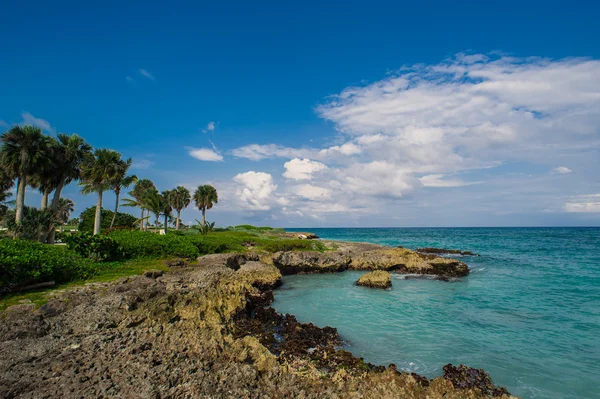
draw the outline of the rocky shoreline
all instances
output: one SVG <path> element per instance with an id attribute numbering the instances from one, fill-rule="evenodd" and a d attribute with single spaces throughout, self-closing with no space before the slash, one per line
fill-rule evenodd
<path id="1" fill-rule="evenodd" d="M 335 250 L 320 253 L 304 252 L 226 254 L 205 256 L 193 263 L 171 262 L 173 271 L 165 274 L 150 273 L 110 283 L 92 284 L 58 293 L 48 302 L 37 309 L 26 304 L 10 307 L 2 314 L 0 325 L 0 369 L 5 370 L 0 377 L 0 397 L 11 398 L 59 397 L 64 398 L 95 397 L 154 398 L 353 398 L 457 398 L 510 397 L 506 390 L 495 387 L 485 372 L 463 366 L 444 366 L 444 376 L 430 380 L 421 376 L 398 371 L 394 365 L 378 366 L 367 363 L 340 348 L 341 340 L 335 328 L 300 323 L 291 315 L 281 315 L 269 306 L 273 299 L 273 290 L 281 284 L 282 274 L 341 271 L 346 269 L 375 270 L 436 275 L 442 278 L 465 276 L 469 271 L 464 263 L 415 253 L 408 250 L 353 243 L 335 243 Z"/>

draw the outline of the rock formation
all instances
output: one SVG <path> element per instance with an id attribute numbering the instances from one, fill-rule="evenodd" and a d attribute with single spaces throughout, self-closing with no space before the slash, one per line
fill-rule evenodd
<path id="1" fill-rule="evenodd" d="M 386 271 L 376 270 L 361 276 L 357 281 L 356 284 L 360 286 L 364 286 L 374 288 L 380 288 L 384 289 L 391 288 L 392 284 L 391 278 L 391 274 Z"/>

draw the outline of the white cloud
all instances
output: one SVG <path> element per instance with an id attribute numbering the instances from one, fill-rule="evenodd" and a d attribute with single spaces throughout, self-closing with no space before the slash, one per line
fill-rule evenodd
<path id="1" fill-rule="evenodd" d="M 45 131 L 50 133 L 54 133 L 54 129 L 47 120 L 33 116 L 30 112 L 24 112 L 20 115 L 23 119 L 21 123 L 23 125 L 29 125 L 37 127 Z"/>
<path id="2" fill-rule="evenodd" d="M 270 210 L 274 198 L 274 194 L 278 186 L 273 182 L 273 178 L 270 174 L 262 172 L 248 171 L 249 172 L 239 174 L 234 177 L 234 181 L 240 185 L 235 193 L 244 207 L 251 210 Z"/>
<path id="3" fill-rule="evenodd" d="M 251 144 L 249 145 L 237 148 L 231 151 L 231 154 L 236 157 L 249 159 L 255 161 L 259 161 L 264 159 L 280 157 L 287 158 L 303 157 L 310 153 L 312 150 L 296 149 L 273 144 L 263 145 Z"/>
<path id="4" fill-rule="evenodd" d="M 581 213 L 600 213 L 600 194 L 592 194 L 590 195 L 584 195 L 576 197 L 573 197 L 570 201 L 565 203 L 564 208 L 566 212 Z"/>
<path id="5" fill-rule="evenodd" d="M 215 122 L 212 122 L 212 121 L 208 123 L 205 129 L 202 130 L 203 133 L 211 132 L 211 133 L 215 131 L 216 126 Z"/>
<path id="6" fill-rule="evenodd" d="M 310 181 L 310 186 L 328 190 L 328 202 L 337 204 L 350 218 L 358 214 L 385 215 L 427 202 L 432 216 L 444 203 L 448 210 L 463 209 L 465 213 L 481 212 L 488 215 L 502 209 L 507 214 L 534 213 L 536 208 L 588 212 L 595 209 L 597 199 L 563 201 L 564 196 L 584 184 L 590 191 L 600 187 L 599 177 L 594 171 L 600 165 L 597 157 L 600 142 L 600 60 L 579 58 L 556 60 L 531 57 L 523 58 L 475 54 L 459 54 L 438 64 L 407 67 L 379 81 L 345 89 L 316 108 L 317 115 L 333 123 L 342 144 L 317 148 L 292 148 L 274 144 L 253 144 L 232 150 L 232 155 L 257 161 L 273 158 L 293 159 L 284 165 L 284 177 L 288 178 L 284 192 L 293 194 L 285 211 L 289 214 L 298 211 L 306 215 L 318 215 L 327 208 L 317 195 L 300 195 L 296 191 L 306 189 L 294 184 L 293 180 Z M 478 205 L 464 208 L 469 199 L 461 189 L 449 190 L 431 199 L 431 191 L 422 187 L 458 188 L 486 181 L 469 189 L 470 195 L 477 195 Z M 555 173 L 569 173 L 577 169 L 577 178 L 556 186 L 556 177 L 539 170 L 551 170 Z M 313 173 L 308 165 L 300 163 L 305 160 L 327 164 L 327 168 Z M 417 217 L 415 212 L 406 211 L 404 218 Z M 468 181 L 457 178 L 468 175 Z"/>
<path id="7" fill-rule="evenodd" d="M 567 174 L 572 172 L 572 170 L 564 166 L 562 166 L 555 168 L 554 171 L 561 174 Z"/>
<path id="8" fill-rule="evenodd" d="M 331 190 L 326 188 L 308 184 L 305 184 L 294 187 L 294 193 L 304 198 L 312 200 L 325 200 L 331 198 Z"/>
<path id="9" fill-rule="evenodd" d="M 441 174 L 435 174 L 431 175 L 427 175 L 419 178 L 420 182 L 422 183 L 424 187 L 458 187 L 467 186 L 480 183 L 478 182 L 467 182 L 459 180 L 453 179 L 444 179 L 445 175 Z"/>
<path id="10" fill-rule="evenodd" d="M 139 69 L 138 71 L 140 74 L 141 75 L 148 79 L 153 81 L 156 79 L 148 70 L 144 69 Z"/>
<path id="11" fill-rule="evenodd" d="M 206 148 L 202 148 L 196 149 L 191 147 L 188 152 L 190 156 L 202 161 L 207 161 L 220 162 L 224 160 L 222 155 L 212 149 Z"/>
<path id="12" fill-rule="evenodd" d="M 132 169 L 148 169 L 155 163 L 147 159 L 134 159 L 134 160 L 131 166 Z"/>
<path id="13" fill-rule="evenodd" d="M 287 170 L 283 174 L 283 176 L 289 179 L 296 180 L 311 180 L 314 174 L 321 171 L 327 169 L 327 166 L 321 162 L 315 161 L 305 158 L 303 159 L 295 158 L 284 164 L 284 168 Z"/>

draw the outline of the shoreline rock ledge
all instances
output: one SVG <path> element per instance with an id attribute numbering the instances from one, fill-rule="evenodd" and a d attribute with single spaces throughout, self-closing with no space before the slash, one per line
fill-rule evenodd
<path id="1" fill-rule="evenodd" d="M 392 287 L 391 275 L 388 271 L 376 270 L 363 275 L 357 280 L 356 285 L 368 287 L 373 288 L 388 289 Z"/>

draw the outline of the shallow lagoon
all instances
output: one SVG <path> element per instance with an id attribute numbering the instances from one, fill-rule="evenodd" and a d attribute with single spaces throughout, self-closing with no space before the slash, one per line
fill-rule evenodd
<path id="1" fill-rule="evenodd" d="M 447 363 L 462 363 L 488 371 L 496 383 L 506 386 L 513 394 L 527 398 L 595 398 L 600 389 L 600 229 L 310 229 L 325 238 L 364 241 L 409 247 L 435 246 L 480 252 L 482 257 L 462 257 L 472 269 L 471 275 L 456 282 L 415 279 L 394 275 L 392 289 L 388 291 L 358 287 L 353 284 L 363 272 L 349 271 L 335 274 L 286 276 L 282 287 L 276 291 L 274 306 L 278 311 L 296 315 L 300 321 L 336 327 L 352 352 L 375 364 L 395 363 L 398 367 L 431 377 L 442 374 L 442 366 Z"/>

